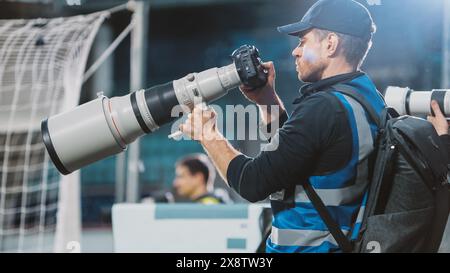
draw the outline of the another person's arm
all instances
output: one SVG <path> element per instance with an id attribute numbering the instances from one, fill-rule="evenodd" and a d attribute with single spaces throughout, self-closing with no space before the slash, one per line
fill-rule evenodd
<path id="1" fill-rule="evenodd" d="M 449 134 L 449 126 L 448 122 L 443 114 L 440 109 L 438 104 L 434 99 L 431 103 L 431 107 L 434 113 L 434 116 L 428 116 L 427 119 L 431 122 L 439 136 L 445 136 Z"/>
<path id="2" fill-rule="evenodd" d="M 433 100 L 431 103 L 431 107 L 434 113 L 434 116 L 428 116 L 427 120 L 428 119 L 431 122 L 439 136 L 443 144 L 444 144 L 447 149 L 449 156 L 449 161 L 450 159 L 450 140 L 449 129 L 449 125 L 447 120 L 441 111 L 437 102 Z"/>

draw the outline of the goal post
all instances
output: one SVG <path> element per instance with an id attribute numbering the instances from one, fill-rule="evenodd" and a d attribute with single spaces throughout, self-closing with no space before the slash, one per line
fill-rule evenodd
<path id="1" fill-rule="evenodd" d="M 80 215 L 80 189 L 79 172 L 64 177 L 59 174 L 49 159 L 40 136 L 40 124 L 42 119 L 74 107 L 78 104 L 83 77 L 89 52 L 98 28 L 107 16 L 107 11 L 64 18 L 0 20 L 0 190 L 0 251 L 11 252 L 21 252 L 64 251 L 66 242 L 80 239 L 81 220 Z"/>

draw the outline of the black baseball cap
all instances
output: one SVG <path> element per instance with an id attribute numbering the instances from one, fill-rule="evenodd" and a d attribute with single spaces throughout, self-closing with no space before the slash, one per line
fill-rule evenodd
<path id="1" fill-rule="evenodd" d="M 363 38 L 370 38 L 374 31 L 374 24 L 371 15 L 365 6 L 353 0 L 320 0 L 311 7 L 300 21 L 295 23 L 279 27 L 278 28 L 279 32 L 288 34 L 294 36 L 298 36 L 303 32 L 313 28 L 322 29 L 358 37 Z"/>

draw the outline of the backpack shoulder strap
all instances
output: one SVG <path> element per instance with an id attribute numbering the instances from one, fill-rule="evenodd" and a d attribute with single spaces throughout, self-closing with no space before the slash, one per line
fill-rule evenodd
<path id="1" fill-rule="evenodd" d="M 330 87 L 335 89 L 339 92 L 348 96 L 354 99 L 363 106 L 364 110 L 365 109 L 374 123 L 380 128 L 382 124 L 381 123 L 379 115 L 377 113 L 371 104 L 361 95 L 357 89 L 351 86 L 344 84 L 337 84 Z"/>
<path id="2" fill-rule="evenodd" d="M 314 207 L 318 212 L 321 218 L 322 219 L 340 248 L 345 253 L 349 253 L 353 251 L 353 247 L 350 241 L 344 234 L 339 226 L 333 218 L 323 202 L 320 198 L 317 193 L 309 182 L 302 184 L 307 195 Z"/>

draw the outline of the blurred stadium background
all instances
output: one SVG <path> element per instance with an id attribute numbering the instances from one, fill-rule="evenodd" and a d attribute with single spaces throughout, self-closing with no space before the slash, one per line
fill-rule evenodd
<path id="1" fill-rule="evenodd" d="M 292 101 L 301 85 L 297 78 L 290 52 L 297 45 L 297 39 L 284 36 L 276 32 L 276 27 L 296 20 L 316 1 L 307 0 L 150 0 L 148 15 L 145 83 L 143 87 L 148 87 L 183 77 L 187 73 L 230 64 L 229 56 L 233 50 L 243 44 L 252 44 L 259 48 L 263 60 L 274 60 L 277 71 L 277 90 L 290 111 Z M 377 25 L 377 31 L 372 49 L 363 68 L 372 78 L 381 92 L 389 85 L 412 87 L 416 90 L 429 90 L 435 88 L 449 88 L 448 76 L 443 78 L 445 66 L 445 53 L 448 59 L 448 27 L 444 27 L 444 15 L 450 11 L 445 9 L 445 0 L 388 0 L 368 1 L 360 0 L 371 12 Z M 174 176 L 174 163 L 181 156 L 195 152 L 202 152 L 201 146 L 194 142 L 178 142 L 167 139 L 171 126 L 166 126 L 150 136 L 142 137 L 139 143 L 140 159 L 138 190 L 133 193 L 127 193 L 126 176 L 126 166 L 120 172 L 117 157 L 111 157 L 81 169 L 81 190 L 82 248 L 88 252 L 111 252 L 113 248 L 111 229 L 111 208 L 114 203 L 139 201 L 145 198 L 171 189 Z M 107 9 L 127 2 L 116 0 L 54 0 L 0 1 L 0 19 L 63 17 L 90 13 Z M 82 87 L 79 103 L 84 103 L 96 97 L 97 92 L 102 91 L 108 96 L 124 95 L 130 91 L 130 36 L 128 35 L 101 67 Z M 115 13 L 105 20 L 98 31 L 90 52 L 87 68 L 93 63 L 130 22 L 132 13 L 126 10 Z M 234 141 L 234 145 L 248 155 L 257 155 L 259 145 L 254 141 Z M 229 104 L 249 104 L 238 92 L 232 92 L 215 103 L 222 106 Z M 231 197 L 237 202 L 246 202 L 231 192 Z M 218 177 L 216 187 L 225 187 Z"/>

